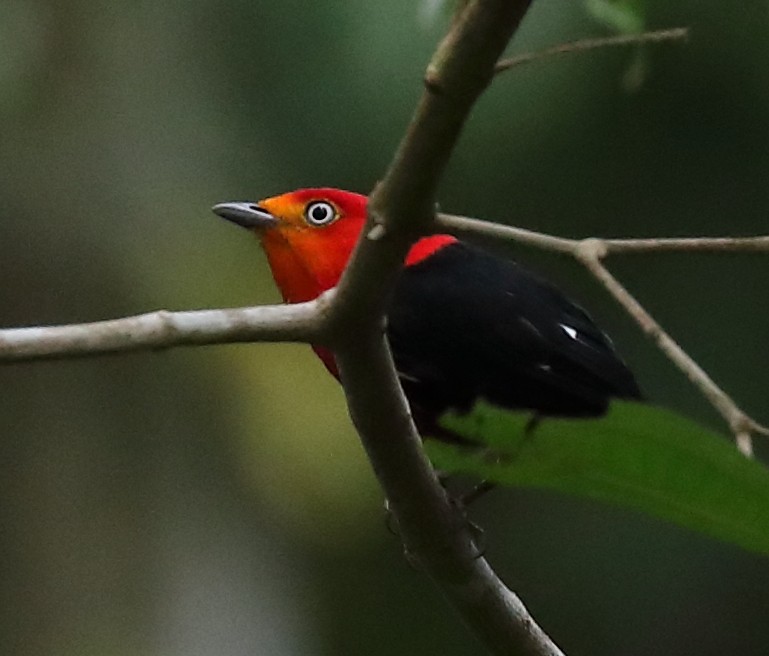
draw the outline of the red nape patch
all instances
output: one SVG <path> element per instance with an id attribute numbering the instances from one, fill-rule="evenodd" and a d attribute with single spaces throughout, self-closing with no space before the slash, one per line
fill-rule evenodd
<path id="1" fill-rule="evenodd" d="M 433 236 L 422 238 L 412 247 L 407 256 L 405 263 L 407 266 L 415 264 L 425 259 L 444 247 L 457 241 L 455 237 L 448 235 L 433 235 Z"/>

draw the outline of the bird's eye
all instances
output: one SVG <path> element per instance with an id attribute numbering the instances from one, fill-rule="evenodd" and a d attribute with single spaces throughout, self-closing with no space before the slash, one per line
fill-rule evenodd
<path id="1" fill-rule="evenodd" d="M 312 225 L 319 226 L 327 224 L 337 218 L 337 212 L 334 206 L 327 202 L 323 201 L 317 201 L 309 203 L 306 207 L 304 215 L 307 222 Z"/>

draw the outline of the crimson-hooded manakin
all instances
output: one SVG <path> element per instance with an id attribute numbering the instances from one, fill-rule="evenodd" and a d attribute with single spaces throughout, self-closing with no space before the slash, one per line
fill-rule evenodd
<path id="1" fill-rule="evenodd" d="M 452 435 L 437 427 L 436 419 L 447 410 L 467 411 L 479 400 L 506 408 L 533 412 L 533 416 L 592 417 L 604 414 L 612 398 L 641 399 L 637 382 L 605 333 L 599 329 L 587 313 L 548 282 L 513 261 L 498 257 L 448 235 L 432 235 L 418 240 L 409 251 L 395 289 L 387 320 L 387 333 L 396 369 L 420 433 L 451 440 Z M 258 234 L 277 285 L 286 303 L 310 301 L 337 284 L 366 220 L 367 198 L 360 194 L 329 188 L 301 189 L 257 202 L 228 202 L 213 206 L 214 213 Z M 313 347 L 330 372 L 338 377 L 333 354 L 322 347 Z"/>

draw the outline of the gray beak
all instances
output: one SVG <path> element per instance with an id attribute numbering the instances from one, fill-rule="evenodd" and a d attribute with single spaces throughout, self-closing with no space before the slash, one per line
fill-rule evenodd
<path id="1" fill-rule="evenodd" d="M 272 227 L 278 224 L 278 219 L 271 214 L 254 203 L 248 202 L 227 202 L 217 204 L 212 207 L 212 211 L 219 216 L 240 226 L 249 229 L 260 229 Z"/>

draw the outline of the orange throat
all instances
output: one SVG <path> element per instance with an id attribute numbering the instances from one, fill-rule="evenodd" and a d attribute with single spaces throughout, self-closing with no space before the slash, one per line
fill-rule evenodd
<path id="1" fill-rule="evenodd" d="M 286 238 L 277 231 L 270 231 L 260 236 L 275 281 L 286 303 L 298 303 L 312 300 L 332 286 L 324 287 L 315 273 L 310 267 L 310 263 L 299 256 Z"/>

